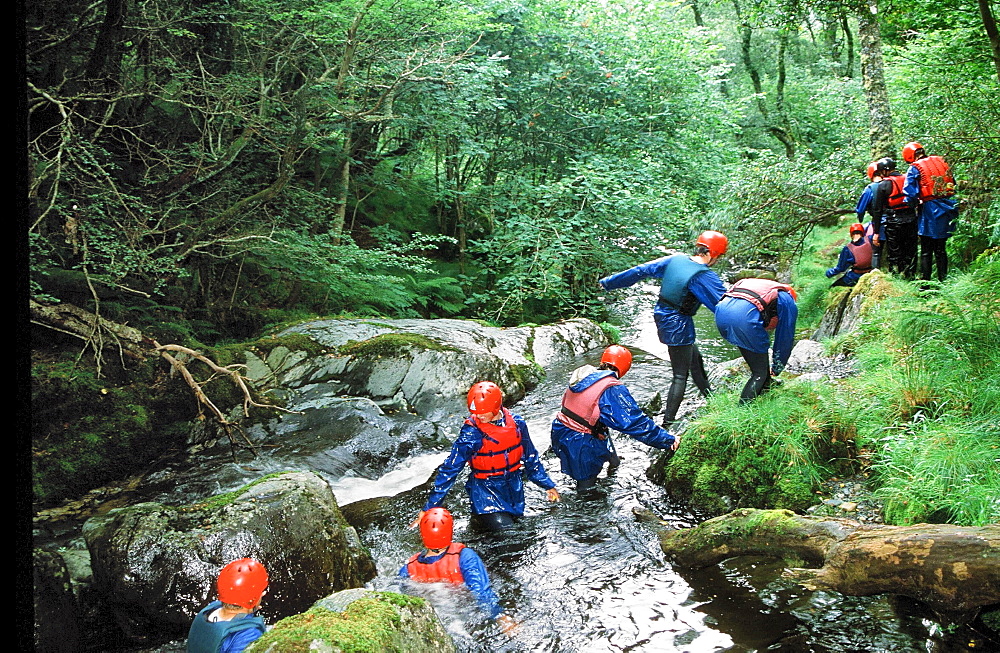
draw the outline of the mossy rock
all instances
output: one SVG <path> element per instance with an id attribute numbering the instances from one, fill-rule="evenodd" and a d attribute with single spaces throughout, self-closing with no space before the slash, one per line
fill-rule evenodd
<path id="1" fill-rule="evenodd" d="M 358 589 L 343 591 L 322 599 L 306 612 L 283 619 L 247 650 L 253 653 L 284 653 L 312 651 L 325 651 L 340 653 L 442 653 L 455 651 L 454 644 L 429 604 L 422 599 L 395 593 Z"/>
<path id="2" fill-rule="evenodd" d="M 459 351 L 454 347 L 446 345 L 432 338 L 423 335 L 406 333 L 385 333 L 362 341 L 350 341 L 336 349 L 338 354 L 343 356 L 364 357 L 396 357 L 404 355 L 413 350 L 446 351 Z"/>

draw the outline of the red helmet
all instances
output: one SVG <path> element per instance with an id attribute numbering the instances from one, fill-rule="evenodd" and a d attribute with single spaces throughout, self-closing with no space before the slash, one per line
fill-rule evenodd
<path id="1" fill-rule="evenodd" d="M 453 531 L 453 518 L 449 511 L 443 508 L 437 507 L 426 511 L 420 521 L 420 532 L 424 545 L 429 549 L 439 549 L 447 547 L 452 543 Z"/>
<path id="2" fill-rule="evenodd" d="M 217 583 L 218 596 L 220 601 L 226 604 L 237 605 L 245 608 L 252 609 L 259 605 L 263 594 L 268 586 L 268 573 L 261 563 L 251 558 L 244 558 L 229 563 L 220 572 Z"/>
<path id="3" fill-rule="evenodd" d="M 855 233 L 860 233 L 864 234 L 866 230 L 862 223 L 856 222 L 851 225 L 849 232 L 852 236 Z"/>
<path id="4" fill-rule="evenodd" d="M 870 180 L 873 180 L 873 177 L 876 171 L 877 166 L 876 162 L 872 162 L 868 164 L 866 171 L 867 175 Z"/>
<path id="5" fill-rule="evenodd" d="M 602 364 L 607 363 L 615 367 L 618 372 L 618 377 L 621 378 L 629 371 L 632 363 L 632 354 L 628 349 L 620 345 L 612 345 L 605 349 L 600 360 Z"/>
<path id="6" fill-rule="evenodd" d="M 912 163 L 916 160 L 918 151 L 923 151 L 923 146 L 918 142 L 914 141 L 908 143 L 903 147 L 902 152 L 903 159 L 908 163 Z"/>
<path id="7" fill-rule="evenodd" d="M 470 389 L 467 396 L 467 401 L 470 413 L 475 415 L 495 413 L 500 411 L 502 405 L 503 397 L 502 392 L 496 384 L 490 381 L 484 381 L 474 384 Z"/>
<path id="8" fill-rule="evenodd" d="M 709 230 L 702 233 L 697 239 L 696 244 L 701 245 L 707 248 L 710 256 L 714 258 L 721 256 L 727 251 L 728 244 L 728 240 L 726 236 L 719 232 Z"/>

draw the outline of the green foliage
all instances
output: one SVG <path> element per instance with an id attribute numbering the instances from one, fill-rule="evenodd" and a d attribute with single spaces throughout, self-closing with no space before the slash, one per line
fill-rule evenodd
<path id="1" fill-rule="evenodd" d="M 664 485 L 673 493 L 689 500 L 695 507 L 717 513 L 732 507 L 772 507 L 802 510 L 815 502 L 815 493 L 820 483 L 833 473 L 846 473 L 855 468 L 855 432 L 850 414 L 831 387 L 801 383 L 788 385 L 770 392 L 747 405 L 737 405 L 735 396 L 712 397 L 706 412 L 689 428 L 678 453 L 662 470 Z M 722 503 L 723 495 L 732 498 L 733 506 Z"/>

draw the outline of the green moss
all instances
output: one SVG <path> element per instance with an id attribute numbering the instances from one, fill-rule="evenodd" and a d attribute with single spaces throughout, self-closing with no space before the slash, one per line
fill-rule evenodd
<path id="1" fill-rule="evenodd" d="M 532 389 L 537 386 L 540 381 L 545 378 L 546 374 L 544 369 L 536 363 L 532 363 L 523 365 L 511 365 L 510 370 L 517 383 L 527 391 Z"/>
<path id="2" fill-rule="evenodd" d="M 600 322 L 599 325 L 607 338 L 612 344 L 620 344 L 621 332 L 619 327 L 609 322 Z"/>
<path id="3" fill-rule="evenodd" d="M 231 504 L 240 496 L 253 487 L 271 479 L 279 477 L 286 474 L 297 473 L 290 471 L 285 471 L 267 474 L 233 491 L 212 496 L 201 502 L 181 507 L 179 510 L 184 511 L 199 511 L 206 510 L 213 511 Z"/>
<path id="4" fill-rule="evenodd" d="M 360 599 L 350 604 L 344 612 L 334 612 L 326 609 L 315 607 L 302 614 L 282 619 L 249 650 L 271 650 L 277 653 L 287 653 L 311 650 L 312 641 L 319 640 L 346 653 L 403 652 L 395 635 L 402 622 L 398 608 L 421 605 L 424 600 L 392 593 L 378 593 Z"/>
<path id="5" fill-rule="evenodd" d="M 440 342 L 429 337 L 417 334 L 399 333 L 392 333 L 379 335 L 360 342 L 351 340 L 337 349 L 337 353 L 342 356 L 391 357 L 409 353 L 412 349 L 436 351 L 459 351 L 455 348 L 445 345 Z"/>

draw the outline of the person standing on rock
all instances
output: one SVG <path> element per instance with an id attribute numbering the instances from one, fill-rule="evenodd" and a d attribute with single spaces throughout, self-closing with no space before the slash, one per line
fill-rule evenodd
<path id="1" fill-rule="evenodd" d="M 849 230 L 851 241 L 842 249 L 837 265 L 827 270 L 825 274 L 827 278 L 846 272 L 843 276 L 832 283 L 831 287 L 841 286 L 852 287 L 857 284 L 861 276 L 871 271 L 873 267 L 874 248 L 871 242 L 866 236 L 866 227 L 860 223 L 853 223 Z"/>
<path id="2" fill-rule="evenodd" d="M 240 653 L 265 633 L 264 619 L 254 615 L 268 586 L 268 573 L 261 563 L 251 558 L 244 558 L 229 563 L 220 572 L 217 582 L 217 600 L 211 603 L 197 614 L 189 630 L 187 653 Z"/>
<path id="3" fill-rule="evenodd" d="M 465 465 L 470 466 L 470 476 L 466 484 L 472 507 L 474 523 L 485 530 L 498 531 L 510 527 L 524 512 L 524 476 L 546 491 L 548 500 L 554 502 L 559 500 L 559 495 L 540 461 L 538 453 L 529 436 L 527 425 L 521 417 L 513 415 L 502 405 L 503 399 L 502 391 L 494 382 L 486 381 L 472 385 L 467 397 L 470 415 L 465 421 L 448 457 L 438 469 L 432 490 L 422 511 L 412 525 L 416 526 L 426 511 L 440 506 Z"/>
<path id="4" fill-rule="evenodd" d="M 741 392 L 740 403 L 747 403 L 769 389 L 772 384 L 772 378 L 780 373 L 787 363 L 793 345 L 797 315 L 796 294 L 790 285 L 767 279 L 748 278 L 738 281 L 725 295 L 716 307 L 715 314 L 716 324 L 721 335 L 729 342 L 738 347 L 751 372 L 751 376 Z M 770 331 L 774 331 L 774 348 L 773 363 L 769 364 Z"/>
<path id="5" fill-rule="evenodd" d="M 421 537 L 425 548 L 423 552 L 412 556 L 399 571 L 399 576 L 421 582 L 442 582 L 465 585 L 473 594 L 482 608 L 509 634 L 516 626 L 514 620 L 503 612 L 497 596 L 493 590 L 483 561 L 477 553 L 463 544 L 453 541 L 453 519 L 451 513 L 443 508 L 433 508 L 424 512 L 419 523 Z"/>
<path id="6" fill-rule="evenodd" d="M 667 450 L 672 454 L 678 447 L 681 438 L 660 427 L 645 414 L 620 380 L 631 369 L 632 353 L 621 345 L 612 345 L 603 352 L 599 369 L 587 364 L 577 369 L 570 376 L 570 385 L 563 395 L 561 408 L 552 423 L 551 432 L 552 448 L 561 461 L 561 471 L 576 480 L 578 492 L 595 487 L 597 476 L 605 462 L 609 463 L 609 474 L 620 464 L 610 436 L 609 428 L 624 433 L 649 446 Z"/>
<path id="7" fill-rule="evenodd" d="M 727 237 L 716 231 L 705 231 L 698 237 L 693 255 L 677 254 L 650 261 L 601 279 L 599 283 L 602 289 L 610 290 L 628 287 L 646 278 L 656 278 L 661 280 L 659 299 L 654 309 L 654 317 L 660 342 L 667 345 L 672 371 L 672 379 L 665 403 L 665 411 L 662 424 L 664 428 L 670 428 L 675 422 L 677 412 L 683 400 L 689 373 L 703 396 L 707 397 L 711 392 L 703 360 L 696 343 L 693 316 L 702 304 L 713 311 L 725 290 L 721 280 L 716 273 L 708 269 L 727 251 L 728 243 Z"/>
<path id="8" fill-rule="evenodd" d="M 933 264 L 936 259 L 938 280 L 943 281 L 947 274 L 948 261 L 946 250 L 947 239 L 952 235 L 958 213 L 955 203 L 951 198 L 955 191 L 954 179 L 947 163 L 941 156 L 927 156 L 920 142 L 910 142 L 903 147 L 903 158 L 910 166 L 907 171 L 903 192 L 909 205 L 918 211 L 917 228 L 920 247 L 920 275 L 923 280 L 930 280 Z"/>
<path id="9" fill-rule="evenodd" d="M 905 177 L 896 170 L 896 164 L 893 159 L 886 157 L 877 161 L 877 174 L 883 177 L 877 188 L 870 208 L 877 246 L 882 243 L 880 234 L 884 234 L 884 269 L 902 274 L 905 279 L 912 279 L 916 271 L 917 237 L 916 212 L 908 204 L 903 190 Z"/>

